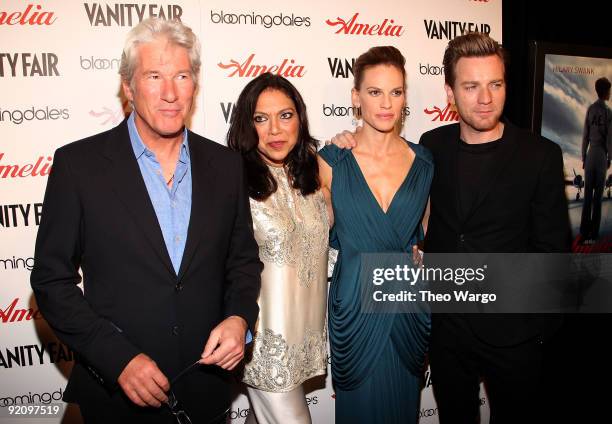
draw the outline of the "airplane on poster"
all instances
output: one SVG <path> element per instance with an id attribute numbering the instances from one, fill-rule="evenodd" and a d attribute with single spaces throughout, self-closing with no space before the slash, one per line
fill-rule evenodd
<path id="1" fill-rule="evenodd" d="M 566 180 L 566 185 L 571 185 L 576 188 L 578 190 L 576 194 L 575 200 L 578 201 L 580 200 L 582 188 L 584 188 L 585 183 L 582 175 L 576 173 L 575 169 L 573 168 L 574 177 L 573 180 Z M 612 181 L 609 182 L 612 184 Z"/>

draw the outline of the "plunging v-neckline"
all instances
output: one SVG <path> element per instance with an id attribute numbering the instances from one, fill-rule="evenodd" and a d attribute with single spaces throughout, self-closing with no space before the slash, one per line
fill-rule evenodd
<path id="1" fill-rule="evenodd" d="M 409 149 L 414 153 L 414 158 L 402 182 L 398 187 L 393 195 L 389 204 L 386 211 L 382 207 L 371 188 L 356 158 L 351 149 L 350 155 L 357 169 L 359 174 L 362 181 L 365 185 L 372 199 L 377 206 L 380 211 L 385 215 L 390 211 L 396 199 L 398 194 L 406 183 L 411 174 L 417 159 L 417 154 L 415 150 L 411 147 L 408 141 L 404 140 Z"/>

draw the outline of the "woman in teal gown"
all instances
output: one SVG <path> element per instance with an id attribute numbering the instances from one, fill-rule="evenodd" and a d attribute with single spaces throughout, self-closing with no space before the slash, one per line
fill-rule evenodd
<path id="1" fill-rule="evenodd" d="M 360 253 L 410 252 L 422 234 L 421 219 L 426 205 L 433 172 L 433 162 L 430 153 L 422 146 L 407 142 L 398 136 L 397 125 L 402 120 L 405 101 L 404 57 L 393 47 L 374 47 L 358 58 L 354 66 L 355 84 L 353 91 L 353 106 L 360 107 L 364 122 L 362 131 L 356 135 L 357 146 L 352 152 L 329 144 L 319 152 L 322 184 L 330 199 L 334 217 L 330 244 L 339 251 L 329 292 L 328 317 L 332 375 L 336 397 L 336 424 L 352 423 L 383 424 L 417 423 L 424 358 L 428 343 L 430 316 L 424 309 L 419 313 L 361 313 Z"/>

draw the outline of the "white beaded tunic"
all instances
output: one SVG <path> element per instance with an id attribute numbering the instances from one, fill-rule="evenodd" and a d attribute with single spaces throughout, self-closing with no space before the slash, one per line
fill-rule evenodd
<path id="1" fill-rule="evenodd" d="M 305 196 L 290 186 L 284 168 L 268 166 L 278 185 L 277 190 L 264 201 L 250 200 L 255 237 L 259 247 L 260 260 L 264 263 L 260 295 L 258 301 L 260 312 L 256 327 L 251 356 L 247 354 L 243 381 L 250 386 L 269 392 L 289 392 L 308 379 L 326 373 L 327 363 L 327 344 L 326 321 L 328 240 L 329 228 L 325 202 L 321 191 Z"/>

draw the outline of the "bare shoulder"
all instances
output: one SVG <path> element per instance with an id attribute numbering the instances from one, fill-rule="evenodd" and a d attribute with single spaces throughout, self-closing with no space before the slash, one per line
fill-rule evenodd
<path id="1" fill-rule="evenodd" d="M 321 182 L 322 188 L 329 190 L 331 186 L 332 177 L 333 173 L 332 167 L 318 154 L 317 159 L 319 170 L 319 175 Z"/>

